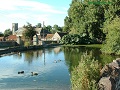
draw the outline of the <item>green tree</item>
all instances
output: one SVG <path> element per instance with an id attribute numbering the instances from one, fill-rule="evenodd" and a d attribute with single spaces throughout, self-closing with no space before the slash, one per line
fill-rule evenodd
<path id="1" fill-rule="evenodd" d="M 50 32 L 52 30 L 52 26 L 51 25 L 47 25 L 49 26 L 46 26 L 46 30 L 48 30 Z"/>
<path id="2" fill-rule="evenodd" d="M 84 11 L 85 7 L 83 3 L 80 1 L 76 0 L 72 0 L 72 4 L 71 2 L 70 7 L 68 11 L 68 17 L 65 18 L 65 25 L 66 23 L 65 28 L 66 28 L 67 26 L 70 31 L 70 33 L 75 34 L 82 33 L 83 32 L 80 26 L 81 21 L 81 17 L 84 15 Z"/>
<path id="3" fill-rule="evenodd" d="M 35 27 L 31 26 L 33 25 L 29 23 L 26 24 L 28 25 L 24 25 L 23 28 L 25 28 L 25 32 L 24 30 L 23 35 L 26 39 L 29 39 L 31 41 L 32 40 L 34 35 L 36 35 Z"/>
<path id="4" fill-rule="evenodd" d="M 71 26 L 71 22 L 72 22 L 70 17 L 66 16 L 64 20 L 64 24 L 63 31 L 69 33 L 70 31 Z"/>
<path id="5" fill-rule="evenodd" d="M 104 13 L 105 17 L 104 27 L 105 27 L 109 24 L 110 24 L 113 19 L 117 17 L 120 17 L 120 0 L 106 0 L 108 1 L 112 3 L 112 4 L 107 5 L 103 5 L 104 9 Z M 105 31 L 105 28 L 104 31 L 107 35 L 107 32 L 109 31 Z"/>
<path id="6" fill-rule="evenodd" d="M 88 0 L 81 1 L 79 0 L 72 0 L 72 2 L 68 11 L 68 16 L 66 16 L 66 18 L 64 20 L 64 31 L 68 31 L 71 35 L 71 33 L 73 34 L 77 34 L 79 33 L 81 35 L 86 34 L 88 38 L 89 38 L 93 39 L 94 43 L 96 40 L 96 42 L 100 42 L 100 43 L 105 39 L 105 35 L 102 30 L 103 25 L 104 21 L 104 7 L 103 9 L 102 5 L 98 5 L 90 4 L 89 5 Z"/>
<path id="7" fill-rule="evenodd" d="M 63 28 L 55 24 L 52 28 L 51 33 L 59 32 L 63 32 L 62 31 Z"/>
<path id="8" fill-rule="evenodd" d="M 40 24 L 39 22 L 36 26 L 37 28 L 41 28 L 42 26 L 41 22 Z"/>
<path id="9" fill-rule="evenodd" d="M 7 37 L 7 36 L 12 35 L 12 33 L 11 29 L 6 29 L 4 32 L 4 36 Z"/>
<path id="10" fill-rule="evenodd" d="M 0 37 L 3 37 L 4 35 L 1 31 L 0 33 Z"/>
<path id="11" fill-rule="evenodd" d="M 115 17 L 117 18 L 113 18 L 115 19 L 113 20 L 107 25 L 103 28 L 105 31 L 109 31 L 108 32 L 106 36 L 106 40 L 104 44 L 103 45 L 102 49 L 100 50 L 104 53 L 113 54 L 120 54 L 120 18 L 119 17 Z"/>

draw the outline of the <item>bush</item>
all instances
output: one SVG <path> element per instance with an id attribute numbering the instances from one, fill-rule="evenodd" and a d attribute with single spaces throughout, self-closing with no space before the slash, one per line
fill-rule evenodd
<path id="1" fill-rule="evenodd" d="M 24 44 L 24 46 L 28 47 L 29 45 L 30 47 L 30 42 L 26 41 Z"/>
<path id="2" fill-rule="evenodd" d="M 90 44 L 91 43 L 91 39 L 87 36 L 83 36 L 78 34 L 70 34 L 63 36 L 61 42 L 63 44 L 77 45 L 82 44 Z"/>
<path id="3" fill-rule="evenodd" d="M 104 44 L 103 45 L 102 49 L 100 50 L 104 53 L 113 54 L 120 54 L 120 18 L 116 18 L 110 22 L 111 23 L 107 25 L 103 28 L 105 32 L 106 31 L 107 31 L 106 40 Z"/>
<path id="4" fill-rule="evenodd" d="M 78 66 L 74 68 L 71 74 L 72 74 L 71 80 L 72 84 L 72 90 L 97 90 L 97 82 L 100 77 L 100 74 L 98 61 L 93 59 L 92 55 L 83 54 L 81 58 L 81 60 Z"/>

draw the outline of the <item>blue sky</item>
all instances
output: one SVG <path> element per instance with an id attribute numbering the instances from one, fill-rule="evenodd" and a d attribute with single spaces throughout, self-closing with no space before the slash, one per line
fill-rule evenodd
<path id="1" fill-rule="evenodd" d="M 56 24 L 60 26 L 63 26 L 64 24 L 64 19 L 66 15 L 67 17 L 67 11 L 69 8 L 69 6 L 72 0 L 1 0 L 0 5 L 0 32 L 4 32 L 4 30 L 10 28 L 11 30 L 12 26 L 12 23 L 18 23 L 18 26 L 21 27 L 27 23 L 25 22 L 28 22 L 32 24 L 33 26 L 37 24 L 38 23 L 42 23 L 44 21 L 46 26 L 49 25 L 54 26 L 52 25 Z"/>

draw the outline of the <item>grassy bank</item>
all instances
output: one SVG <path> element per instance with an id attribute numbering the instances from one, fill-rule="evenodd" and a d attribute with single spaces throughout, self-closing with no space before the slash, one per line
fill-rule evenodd
<path id="1" fill-rule="evenodd" d="M 90 44 L 88 45 L 63 45 L 61 46 L 73 47 L 81 47 L 79 46 L 83 47 L 81 46 L 85 47 L 89 47 L 100 48 L 102 47 L 102 44 Z"/>

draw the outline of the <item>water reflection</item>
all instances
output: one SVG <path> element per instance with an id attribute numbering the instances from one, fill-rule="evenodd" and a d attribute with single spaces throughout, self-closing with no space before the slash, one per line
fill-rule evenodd
<path id="1" fill-rule="evenodd" d="M 16 54 L 8 56 L 2 57 L 0 59 L 0 71 L 1 69 L 2 73 L 0 73 L 0 88 L 3 89 L 37 89 L 41 89 L 54 90 L 52 89 L 59 90 L 70 90 L 70 78 L 68 70 L 68 68 L 65 64 L 64 57 L 64 55 L 60 48 L 48 48 L 50 49 L 46 49 L 34 51 L 30 51 L 22 52 L 22 54 L 20 55 Z M 31 72 L 36 72 L 39 74 L 36 76 L 31 76 Z M 58 59 L 63 60 L 56 63 L 54 63 L 54 60 L 60 60 Z M 24 71 L 24 73 L 22 74 L 18 74 L 19 71 Z M 56 54 L 57 52 L 57 56 Z"/>
<path id="2" fill-rule="evenodd" d="M 0 71 L 3 73 L 0 73 L 0 88 L 3 89 L 14 89 L 18 88 L 34 89 L 43 89 L 47 88 L 49 90 L 54 90 L 52 89 L 59 90 L 70 90 L 70 76 L 69 76 L 72 70 L 72 68 L 77 66 L 81 58 L 81 55 L 86 52 L 88 53 L 92 53 L 92 55 L 95 59 L 99 60 L 99 62 L 103 64 L 111 62 L 112 60 L 116 58 L 115 56 L 103 55 L 101 53 L 99 48 L 95 48 L 77 47 L 57 47 L 55 48 L 50 48 L 41 50 L 37 50 L 22 52 L 22 54 L 20 55 L 16 54 L 8 56 L 0 57 Z M 31 76 L 31 72 L 36 72 L 39 74 L 36 76 Z M 23 70 L 26 72 L 23 74 L 18 74 L 18 71 L 22 71 Z M 56 59 L 57 63 L 53 63 Z"/>
<path id="3" fill-rule="evenodd" d="M 81 56 L 82 54 L 87 52 L 89 55 L 91 52 L 92 56 L 96 59 L 94 60 L 98 60 L 100 64 L 101 63 L 103 65 L 104 65 L 110 62 L 118 57 L 118 56 L 105 55 L 101 54 L 100 48 L 96 48 L 86 47 L 64 47 L 61 49 L 65 52 L 64 53 L 66 64 L 69 68 L 69 72 L 71 72 L 73 67 L 76 67 L 78 65 L 81 58 Z"/>

